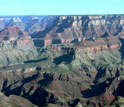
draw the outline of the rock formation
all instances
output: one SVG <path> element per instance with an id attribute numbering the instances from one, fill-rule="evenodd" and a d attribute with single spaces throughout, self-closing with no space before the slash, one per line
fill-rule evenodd
<path id="1" fill-rule="evenodd" d="M 14 26 L 10 26 L 12 27 L 9 27 L 5 29 L 0 32 L 0 66 L 4 66 L 14 64 L 23 63 L 24 61 L 31 60 L 36 57 L 37 57 L 37 51 L 30 36 L 29 36 L 24 32 L 22 31 L 18 28 Z"/>
<path id="2" fill-rule="evenodd" d="M 6 17 L 0 19 L 0 26 L 2 30 L 0 32 L 0 92 L 1 90 L 0 99 L 0 103 L 3 106 L 17 106 L 19 105 L 11 100 L 18 101 L 23 105 L 35 107 L 35 105 L 41 107 L 76 107 L 80 106 L 87 107 L 102 107 L 112 105 L 119 105 L 118 101 L 123 100 L 124 94 L 123 90 L 124 80 L 123 75 L 124 77 L 124 39 L 123 34 L 124 26 L 123 28 L 124 19 L 124 15 L 98 15 L 90 16 L 52 16 L 46 17 L 41 16 L 35 17 L 34 16 L 26 17 L 21 16 L 19 17 L 13 18 L 14 16 L 10 18 Z M 2 28 L 1 24 L 4 24 L 3 28 Z M 52 20 L 48 21 L 49 17 Z M 10 24 L 10 19 L 13 19 Z M 41 22 L 44 22 L 41 27 Z M 30 21 L 30 24 L 26 24 Z M 4 29 L 5 26 L 9 26 Z"/>
<path id="3" fill-rule="evenodd" d="M 26 107 L 24 106 L 29 107 L 36 107 L 38 106 L 34 105 L 26 99 L 22 98 L 18 96 L 12 95 L 8 97 L 7 97 L 2 93 L 0 93 L 0 106 L 3 107 Z"/>
<path id="4" fill-rule="evenodd" d="M 29 34 L 36 31 L 41 31 L 47 28 L 48 27 L 50 27 L 53 23 L 53 22 L 56 17 L 57 16 L 0 16 L 0 30 L 2 30 L 9 26 L 14 25 L 18 27 L 20 29 L 24 31 L 29 33 Z"/>
<path id="5" fill-rule="evenodd" d="M 101 106 L 110 105 L 114 101 L 116 96 L 121 95 L 123 96 L 123 91 L 120 91 L 123 85 L 123 70 L 124 72 L 123 63 L 123 38 L 119 37 L 113 37 L 109 36 L 111 37 L 100 38 L 90 41 L 86 40 L 81 42 L 77 44 L 69 45 L 51 45 L 43 47 L 39 50 L 40 60 L 36 60 L 28 61 L 21 65 L 24 68 L 18 68 L 15 70 L 13 70 L 14 64 L 8 72 L 5 68 L 0 74 L 0 88 L 1 92 L 8 96 L 14 95 L 22 97 L 27 99 L 34 104 L 40 107 L 45 106 L 51 107 L 52 106 L 57 106 L 64 107 L 81 105 L 84 106 L 103 107 Z M 27 67 L 32 64 L 36 66 Z M 24 65 L 27 66 L 25 69 Z"/>
<path id="6" fill-rule="evenodd" d="M 35 44 L 37 41 L 42 45 L 56 44 L 65 43 L 76 43 L 85 37 L 85 39 L 90 39 L 102 37 L 105 37 L 109 35 L 116 36 L 123 35 L 124 33 L 124 15 L 84 15 L 80 16 L 22 16 L 0 17 L 0 29 L 2 30 L 9 26 L 14 25 L 18 27 L 22 30 L 23 30 L 29 34 L 34 38 Z"/>
<path id="7" fill-rule="evenodd" d="M 124 31 L 124 16 L 122 15 L 106 15 L 90 16 L 86 15 L 88 16 L 58 16 L 54 21 L 54 22 L 51 27 L 49 27 L 42 31 L 32 33 L 31 35 L 36 41 L 36 38 L 39 38 L 43 40 L 45 45 L 48 44 L 47 40 L 48 41 L 50 41 L 49 43 L 52 44 L 52 43 L 55 44 L 51 41 L 56 41 L 55 43 L 76 43 L 84 39 L 84 38 L 90 40 L 88 39 L 92 39 L 102 37 L 107 37 L 108 35 L 117 36 L 122 35 L 124 34 L 123 29 Z M 58 41 L 60 42 L 57 42 Z"/>

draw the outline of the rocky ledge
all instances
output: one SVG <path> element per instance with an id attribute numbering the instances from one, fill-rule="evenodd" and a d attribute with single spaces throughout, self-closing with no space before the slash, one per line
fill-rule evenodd
<path id="1" fill-rule="evenodd" d="M 12 27 L 9 27 L 5 29 L 0 32 L 0 61 L 1 59 L 0 63 L 0 67 L 3 66 L 5 66 L 15 64 L 23 63 L 23 62 L 37 57 L 37 51 L 31 38 L 26 33 L 22 31 L 18 28 L 14 26 L 10 26 Z"/>
<path id="2" fill-rule="evenodd" d="M 23 65 L 31 64 L 35 62 L 36 66 L 31 68 L 22 68 L 14 70 L 12 69 L 8 71 L 4 70 L 3 72 L 0 72 L 0 91 L 9 97 L 9 96 L 14 95 L 22 97 L 28 99 L 32 103 L 40 107 L 46 106 L 50 107 L 52 106 L 69 107 L 74 107 L 78 105 L 83 106 L 99 107 L 108 106 L 114 101 L 117 96 L 123 96 L 123 78 L 124 72 L 123 74 L 124 69 L 123 64 L 124 66 L 123 57 L 123 46 L 124 41 L 122 37 L 113 37 L 109 37 L 101 38 L 94 40 L 89 41 L 87 40 L 81 42 L 77 44 L 69 45 L 71 46 L 65 45 L 53 45 L 44 47 L 39 50 L 41 60 L 35 60 L 32 62 L 28 62 Z M 45 58 L 47 59 L 42 59 L 42 57 Z"/>

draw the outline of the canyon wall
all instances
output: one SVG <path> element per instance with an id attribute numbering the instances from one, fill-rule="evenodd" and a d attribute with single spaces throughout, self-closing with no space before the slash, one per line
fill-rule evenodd
<path id="1" fill-rule="evenodd" d="M 36 58 L 37 56 L 37 52 L 36 47 L 35 47 L 33 42 L 30 36 L 29 37 L 26 33 L 22 31 L 18 28 L 14 26 L 11 26 L 0 32 L 0 61 L 1 59 L 0 63 L 0 66 L 4 66 L 11 65 L 15 64 L 24 63 L 24 61 L 30 60 Z"/>
<path id="2" fill-rule="evenodd" d="M 39 44 L 44 45 L 54 44 L 69 43 L 76 43 L 82 40 L 87 39 L 95 39 L 101 37 L 106 37 L 110 35 L 115 36 L 123 36 L 124 34 L 124 15 L 89 15 L 71 16 L 67 15 L 69 16 L 12 16 L 0 17 L 0 30 L 2 30 L 9 26 L 14 25 L 31 35 L 32 38 L 33 36 L 34 41 L 36 41 L 40 39 Z"/>

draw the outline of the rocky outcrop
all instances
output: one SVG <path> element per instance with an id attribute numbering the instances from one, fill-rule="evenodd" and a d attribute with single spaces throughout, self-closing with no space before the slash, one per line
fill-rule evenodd
<path id="1" fill-rule="evenodd" d="M 85 38 L 86 39 L 90 39 L 102 37 L 105 37 L 109 35 L 115 36 L 122 35 L 124 34 L 124 15 L 83 15 L 81 16 L 23 16 L 1 17 L 0 20 L 0 29 L 2 30 L 7 27 L 13 25 L 17 26 L 18 27 L 22 30 L 27 32 L 29 34 L 35 39 L 33 40 L 42 40 L 39 42 L 41 45 L 42 46 L 51 44 L 70 43 L 76 43 L 80 41 Z"/>
<path id="2" fill-rule="evenodd" d="M 2 69 L 5 71 L 0 72 L 0 91 L 7 96 L 16 95 L 27 99 L 34 104 L 40 107 L 47 106 L 57 106 L 64 107 L 80 105 L 85 106 L 97 107 L 101 106 L 110 105 L 112 101 L 114 101 L 116 96 L 120 95 L 124 95 L 122 90 L 123 84 L 123 70 L 124 72 L 123 66 L 122 51 L 119 51 L 123 48 L 122 38 L 114 37 L 110 36 L 110 37 L 101 38 L 89 41 L 87 40 L 79 42 L 81 43 L 70 45 L 51 45 L 44 47 L 39 50 L 41 60 L 33 60 L 20 65 L 20 68 L 13 70 L 13 68 L 18 66 L 11 66 L 11 70 Z M 18 44 L 22 47 L 22 44 Z M 44 60 L 41 58 L 46 58 Z M 118 76 L 122 76 L 121 78 Z"/>
<path id="3" fill-rule="evenodd" d="M 22 107 L 26 106 L 27 107 L 37 107 L 37 106 L 33 104 L 26 99 L 22 98 L 18 96 L 12 95 L 8 97 L 6 96 L 2 93 L 0 93 L 0 106 L 3 107 Z"/>
<path id="4" fill-rule="evenodd" d="M 0 32 L 0 59 L 1 60 L 0 63 L 1 68 L 3 66 L 11 65 L 15 64 L 22 63 L 25 61 L 33 59 L 37 57 L 37 52 L 36 48 L 33 43 L 32 39 L 25 33 L 18 28 L 14 26 L 11 26 Z"/>
<path id="5" fill-rule="evenodd" d="M 120 107 L 123 107 L 124 105 L 124 98 L 119 96 L 117 97 L 116 98 L 112 103 L 110 106 L 111 107 L 115 107 L 113 106 L 118 107 L 116 106 Z"/>
<path id="6" fill-rule="evenodd" d="M 86 41 L 81 41 L 80 43 L 75 46 L 79 47 L 77 46 L 82 47 L 83 50 L 87 52 L 91 52 L 94 53 L 99 51 L 110 50 L 119 50 L 121 48 L 122 44 L 118 37 L 114 37 L 110 36 L 110 37 L 95 39 L 97 40 L 90 41 L 84 40 Z"/>
<path id="7" fill-rule="evenodd" d="M 18 27 L 20 29 L 24 31 L 29 33 L 29 34 L 36 31 L 41 31 L 47 28 L 48 27 L 50 27 L 53 23 L 53 22 L 56 17 L 57 16 L 0 16 L 0 30 L 2 30 L 9 26 L 14 25 Z"/>
<path id="8" fill-rule="evenodd" d="M 18 38 L 24 37 L 24 34 L 26 38 L 26 33 L 25 33 L 17 27 L 15 26 L 11 26 L 9 27 L 8 27 L 5 29 L 1 31 L 0 32 L 0 40 L 14 40 Z"/>
<path id="9" fill-rule="evenodd" d="M 124 22 L 123 24 L 124 16 L 122 15 L 104 15 L 92 16 L 89 15 L 85 16 L 57 16 L 57 17 L 54 21 L 53 25 L 51 27 L 44 29 L 46 30 L 41 31 L 31 34 L 32 37 L 36 39 L 37 38 L 39 38 L 46 42 L 48 38 L 50 41 L 55 40 L 57 41 L 59 38 L 60 42 L 58 43 L 76 43 L 82 40 L 87 39 L 92 39 L 102 37 L 107 37 L 108 35 L 117 36 L 122 35 L 124 34 L 123 29 L 124 31 Z M 48 42 L 51 44 L 52 44 L 52 42 Z M 46 46 L 46 43 L 45 44 Z"/>
<path id="10" fill-rule="evenodd" d="M 123 75 L 124 67 L 124 53 L 123 49 L 124 45 L 124 37 L 120 35 L 123 34 L 123 15 L 108 15 L 110 16 L 104 15 L 100 16 L 57 16 L 54 20 L 51 26 L 41 29 L 37 27 L 31 31 L 33 32 L 37 29 L 42 31 L 39 31 L 31 35 L 36 42 L 33 44 L 32 39 L 24 32 L 18 28 L 14 26 L 9 27 L 6 29 L 0 32 L 1 36 L 0 47 L 0 62 L 1 66 L 0 79 L 0 91 L 6 95 L 5 97 L 10 100 L 21 99 L 22 103 L 24 98 L 29 100 L 25 100 L 26 104 L 28 103 L 28 105 L 32 106 L 32 103 L 40 107 L 47 106 L 71 107 L 80 106 L 101 107 L 106 106 L 110 106 L 111 102 L 115 101 L 116 96 L 124 96 L 123 88 L 124 82 Z M 20 19 L 14 19 L 14 23 L 20 21 Z M 40 48 L 41 44 L 46 46 Z M 38 46 L 37 51 L 34 45 Z M 71 42 L 77 44 L 68 44 Z M 53 44 L 61 44 L 59 45 L 51 45 Z M 38 55 L 36 54 L 38 49 Z M 2 94 L 3 98 L 5 96 Z"/>
<path id="11" fill-rule="evenodd" d="M 112 85 L 116 78 L 115 76 L 114 78 L 110 75 L 106 76 L 108 77 L 103 77 L 105 80 L 100 81 L 95 84 L 94 85 L 94 80 L 89 77 L 86 73 L 83 73 L 86 71 L 78 71 L 62 73 L 58 73 L 54 72 L 55 73 L 49 73 L 37 72 L 34 68 L 33 72 L 32 69 L 19 69 L 21 70 L 11 71 L 5 71 L 0 73 L 0 91 L 10 98 L 14 99 L 15 97 L 18 102 L 18 99 L 22 101 L 21 105 L 23 102 L 23 99 L 15 96 L 20 96 L 29 100 L 34 104 L 40 107 L 49 106 L 53 104 L 53 105 L 65 107 L 71 106 L 75 106 L 79 104 L 83 106 L 91 106 L 96 107 L 108 105 L 115 99 L 114 94 L 115 90 L 108 88 Z M 109 72 L 114 74 L 116 73 L 114 70 L 110 71 L 105 70 L 107 71 L 104 72 L 109 73 Z M 29 104 L 31 103 L 27 103 L 27 100 L 25 100 L 24 103 Z M 14 103 L 15 104 L 13 101 L 12 104 Z"/>

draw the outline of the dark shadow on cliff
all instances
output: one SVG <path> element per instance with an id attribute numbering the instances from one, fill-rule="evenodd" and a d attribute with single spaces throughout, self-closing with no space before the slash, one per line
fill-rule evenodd
<path id="1" fill-rule="evenodd" d="M 25 78 L 21 81 L 14 82 L 14 83 L 8 86 L 7 85 L 9 82 L 9 80 L 5 80 L 3 84 L 2 90 L 1 90 L 6 96 L 15 95 L 20 96 L 29 100 L 34 104 L 40 107 L 44 107 L 47 104 L 48 100 L 47 98 L 50 97 L 47 95 L 49 95 L 47 91 L 45 91 L 44 87 L 51 83 L 53 79 L 52 75 L 50 75 L 46 73 L 43 74 L 43 78 L 40 79 L 42 80 L 36 81 L 37 87 L 39 83 L 39 88 L 38 86 L 35 90 L 35 83 L 32 83 L 30 88 L 26 89 L 24 85 L 27 83 L 31 83 L 32 81 L 37 79 L 40 75 L 41 74 L 37 73 L 29 77 Z M 14 89 L 14 86 L 18 86 L 16 87 Z"/>
<path id="2" fill-rule="evenodd" d="M 56 26 L 57 26 L 59 19 L 59 17 L 57 17 L 54 21 L 52 26 L 45 29 L 46 30 L 35 32 L 29 35 L 33 38 L 41 38 L 45 37 L 45 35 L 51 31 L 53 27 L 54 28 Z"/>
<path id="3" fill-rule="evenodd" d="M 82 36 L 83 34 L 86 38 L 87 39 L 88 39 L 86 33 L 88 29 L 88 25 L 90 21 L 89 17 L 87 15 L 83 17 L 82 18 Z"/>
<path id="4" fill-rule="evenodd" d="M 111 83 L 113 80 L 113 78 L 111 78 L 107 79 L 105 82 L 95 85 L 91 86 L 91 89 L 88 89 L 84 91 L 82 91 L 82 97 L 85 98 L 89 98 L 93 97 L 98 96 L 105 92 L 106 87 L 108 87 Z M 106 81 L 109 81 L 109 84 L 106 84 Z"/>
<path id="5" fill-rule="evenodd" d="M 53 79 L 54 78 L 46 73 L 43 74 L 44 79 L 43 79 L 39 81 L 38 80 L 38 84 L 40 84 L 40 86 L 46 86 L 52 82 Z"/>
<path id="6" fill-rule="evenodd" d="M 48 92 L 46 92 L 43 88 L 39 87 L 41 88 L 36 89 L 34 93 L 30 96 L 28 98 L 32 103 L 39 106 L 39 107 L 43 107 L 46 106 L 46 105 L 48 101 L 47 100 L 48 94 L 49 96 Z"/>
<path id="7" fill-rule="evenodd" d="M 25 64 L 30 63 L 34 63 L 42 61 L 47 60 L 47 58 L 41 58 L 43 59 L 35 60 L 29 60 L 24 62 Z"/>
<path id="8" fill-rule="evenodd" d="M 101 37 L 101 38 L 105 38 L 109 36 L 109 35 L 106 31 Z"/>
<path id="9" fill-rule="evenodd" d="M 40 87 L 36 89 L 34 93 L 33 94 L 28 96 L 27 99 L 28 99 L 34 104 L 40 106 L 38 107 L 42 107 L 46 106 L 46 105 L 48 102 L 49 93 L 46 91 L 45 91 L 44 87 L 51 83 L 53 79 L 52 75 L 49 75 L 46 73 L 43 74 L 43 80 L 42 78 L 39 82 L 38 80 L 38 84 L 40 84 Z"/>
<path id="10" fill-rule="evenodd" d="M 36 39 L 37 40 L 33 40 L 35 46 L 38 47 L 43 47 L 44 45 L 44 40 L 40 40 Z"/>
<path id="11" fill-rule="evenodd" d="M 78 43 L 78 39 L 75 38 L 71 43 Z"/>
<path id="12" fill-rule="evenodd" d="M 46 90 L 45 92 L 44 86 L 45 87 L 52 82 L 53 78 L 52 75 L 49 75 L 46 73 L 43 74 L 43 79 L 42 79 L 37 82 L 40 86 L 40 87 L 35 90 L 33 94 L 30 95 L 30 91 L 34 88 L 32 87 L 33 88 L 29 90 L 29 92 L 24 94 L 23 97 L 28 99 L 29 100 L 34 104 L 40 107 L 43 107 L 47 105 L 48 101 L 49 94 Z"/>
<path id="13" fill-rule="evenodd" d="M 23 91 L 23 93 L 22 97 L 27 98 L 28 98 L 31 92 L 34 88 L 34 86 L 30 86 L 32 87 L 26 92 L 26 91 L 23 87 L 22 93 Z"/>
<path id="14" fill-rule="evenodd" d="M 52 44 L 61 44 L 61 39 L 53 39 L 52 42 Z"/>
<path id="15" fill-rule="evenodd" d="M 64 31 L 64 29 L 71 27 L 74 20 L 71 19 L 74 19 L 68 16 L 67 18 L 63 20 L 61 24 L 57 26 L 58 30 L 57 28 L 56 33 L 60 33 Z"/>
<path id="16" fill-rule="evenodd" d="M 4 79 L 2 90 L 1 89 L 2 93 L 5 89 L 6 90 L 7 85 L 8 81 L 7 78 L 5 81 Z"/>
<path id="17" fill-rule="evenodd" d="M 122 80 L 113 94 L 116 96 L 120 96 L 124 97 L 124 80 Z"/>
<path id="18" fill-rule="evenodd" d="M 98 72 L 95 78 L 94 83 L 95 85 L 100 77 L 101 78 L 106 71 L 105 67 L 104 69 L 102 68 L 100 68 L 96 70 L 98 71 Z"/>
<path id="19" fill-rule="evenodd" d="M 5 80 L 3 84 L 2 92 L 7 96 L 12 95 L 16 95 L 20 96 L 24 85 L 25 84 L 31 81 L 36 79 L 38 77 L 39 73 L 38 73 L 36 74 L 35 74 L 30 77 L 25 78 L 21 81 L 18 81 L 13 83 L 8 86 L 7 87 L 8 80 Z M 17 87 L 13 88 L 12 89 L 13 86 L 19 83 L 19 82 L 23 83 L 22 84 L 18 86 L 18 84 Z"/>
<path id="20" fill-rule="evenodd" d="M 64 62 L 68 64 L 72 62 L 71 61 L 74 59 L 75 53 L 73 49 L 72 52 L 71 52 L 67 54 L 65 54 L 61 56 L 54 58 L 54 62 L 52 63 L 55 63 L 57 65 L 62 64 L 60 63 Z"/>
<path id="21" fill-rule="evenodd" d="M 121 55 L 123 60 L 124 58 L 124 39 L 120 38 L 121 43 L 122 45 L 120 49 Z"/>
<path id="22" fill-rule="evenodd" d="M 68 102 L 69 107 L 76 107 L 76 106 L 80 101 L 81 100 L 77 98 L 77 99 L 72 100 L 74 101 Z"/>

